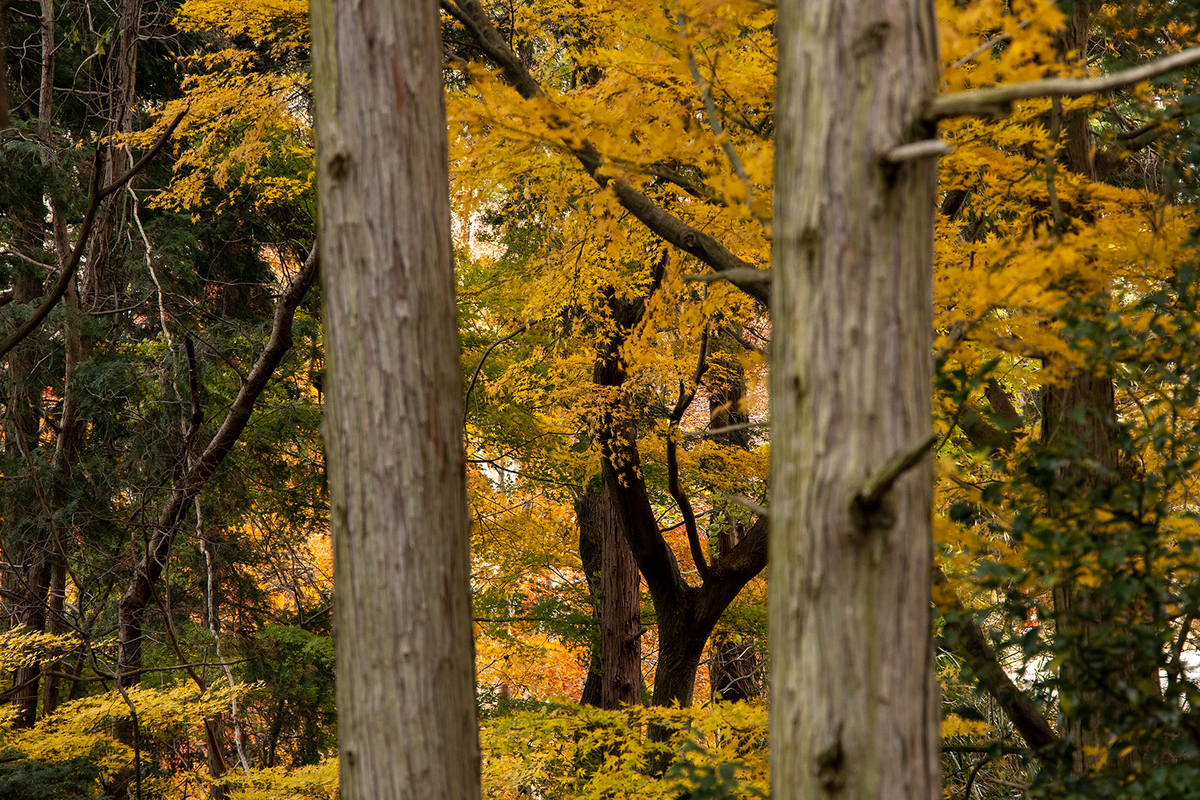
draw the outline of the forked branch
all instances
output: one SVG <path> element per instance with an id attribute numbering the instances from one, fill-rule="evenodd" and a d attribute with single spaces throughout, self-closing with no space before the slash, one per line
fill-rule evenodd
<path id="1" fill-rule="evenodd" d="M 668 471 L 668 490 L 680 509 L 687 535 L 691 554 L 701 581 L 709 580 L 710 570 L 699 539 L 695 515 L 689 499 L 680 486 L 677 452 L 678 426 L 684 414 L 694 399 L 700 382 L 706 372 L 708 364 L 707 356 L 709 335 L 707 327 L 702 336 L 697 366 L 689 386 L 680 383 L 678 400 L 670 415 L 666 451 Z"/>

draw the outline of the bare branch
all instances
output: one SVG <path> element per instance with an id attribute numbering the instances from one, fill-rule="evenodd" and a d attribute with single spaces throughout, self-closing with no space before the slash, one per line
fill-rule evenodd
<path id="1" fill-rule="evenodd" d="M 50 293 L 29 318 L 0 342 L 0 359 L 34 331 L 63 297 L 72 279 L 91 233 L 100 203 L 132 178 L 152 160 L 166 143 L 187 112 L 186 108 L 180 112 L 150 149 L 131 169 L 108 186 L 100 187 L 101 158 L 97 157 L 91 181 L 91 196 L 76 245 L 68 261 L 64 264 L 59 276 Z"/>
<path id="2" fill-rule="evenodd" d="M 748 267 L 721 270 L 714 273 L 692 274 L 684 274 L 681 278 L 686 282 L 702 282 L 706 283 L 725 280 L 745 292 L 765 306 L 769 305 L 771 274 L 769 270 L 759 269 Z"/>
<path id="3" fill-rule="evenodd" d="M 941 95 L 931 101 L 923 119 L 929 122 L 963 116 L 1004 116 L 1010 112 L 1012 103 L 1022 100 L 1044 97 L 1076 97 L 1104 92 L 1131 85 L 1200 63 L 1200 45 L 1144 65 L 1097 78 L 1051 78 L 991 88 Z"/>
<path id="4" fill-rule="evenodd" d="M 709 332 L 706 326 L 701 340 L 698 362 L 690 386 L 685 388 L 684 383 L 680 383 L 678 400 L 671 413 L 666 446 L 666 452 L 668 472 L 668 490 L 678 506 L 683 518 L 692 557 L 701 580 L 705 582 L 709 580 L 710 571 L 700 543 L 694 512 L 687 496 L 683 491 L 679 482 L 679 472 L 677 454 L 678 425 L 696 395 L 699 383 L 707 369 L 708 363 L 707 359 Z"/>
<path id="5" fill-rule="evenodd" d="M 469 414 L 469 400 L 483 366 L 490 353 L 498 346 L 514 338 L 525 331 L 530 327 L 530 323 L 524 323 L 516 329 L 492 343 L 485 351 L 478 362 L 473 373 L 464 397 L 463 405 L 464 409 L 464 427 Z"/>

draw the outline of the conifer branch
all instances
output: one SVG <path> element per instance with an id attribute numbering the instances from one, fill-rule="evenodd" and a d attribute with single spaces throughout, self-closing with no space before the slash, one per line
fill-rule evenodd
<path id="1" fill-rule="evenodd" d="M 935 122 L 942 119 L 966 116 L 1006 116 L 1011 110 L 1012 104 L 1017 101 L 1045 97 L 1076 97 L 1104 92 L 1131 85 L 1200 63 L 1200 45 L 1144 65 L 1096 78 L 1051 78 L 997 87 L 960 92 L 938 96 L 931 101 L 924 116 L 926 122 Z"/>

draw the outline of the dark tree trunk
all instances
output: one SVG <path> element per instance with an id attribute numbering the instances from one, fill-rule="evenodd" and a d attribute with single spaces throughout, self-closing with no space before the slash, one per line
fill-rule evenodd
<path id="1" fill-rule="evenodd" d="M 588 589 L 592 610 L 592 617 L 595 626 L 590 633 L 591 642 L 587 677 L 580 698 L 580 704 L 599 707 L 602 700 L 601 641 L 603 631 L 600 601 L 602 535 L 603 517 L 607 510 L 601 504 L 601 491 L 586 491 L 575 499 L 574 506 L 579 534 L 579 554 Z"/>
<path id="2" fill-rule="evenodd" d="M 640 576 L 632 554 L 618 527 L 609 491 L 602 485 L 599 490 L 585 493 L 575 504 L 580 528 L 580 547 L 599 626 L 599 638 L 594 647 L 582 703 L 613 709 L 640 704 L 643 682 L 641 673 Z"/>
<path id="3" fill-rule="evenodd" d="M 728 334 L 716 336 L 711 359 L 712 365 L 708 371 L 710 430 L 724 432 L 715 434 L 712 438 L 717 444 L 749 450 L 750 430 L 737 428 L 750 422 L 744 406 L 746 389 L 745 371 L 739 357 L 738 346 Z M 712 636 L 709 648 L 709 674 L 712 697 L 730 702 L 747 701 L 758 696 L 761 690 L 757 672 L 756 648 L 719 628 Z M 710 519 L 709 532 L 710 540 L 715 532 L 718 558 L 725 559 L 744 536 L 745 526 L 724 508 L 716 507 Z"/>

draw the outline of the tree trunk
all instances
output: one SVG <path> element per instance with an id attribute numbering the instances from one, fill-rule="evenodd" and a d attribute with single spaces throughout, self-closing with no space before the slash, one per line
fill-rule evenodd
<path id="1" fill-rule="evenodd" d="M 640 704 L 643 684 L 641 669 L 640 575 L 632 553 L 617 524 L 609 491 L 603 485 L 599 491 L 588 492 L 576 503 L 581 535 L 581 554 L 586 539 L 589 556 L 583 567 L 596 571 L 588 579 L 596 607 L 600 633 L 592 658 L 596 676 L 593 681 L 591 671 L 580 702 L 610 709 Z"/>
<path id="2" fill-rule="evenodd" d="M 585 491 L 575 499 L 574 506 L 579 534 L 579 554 L 587 585 L 592 608 L 592 618 L 596 626 L 590 636 L 590 651 L 587 677 L 579 701 L 581 705 L 600 706 L 602 699 L 602 683 L 603 679 L 601 661 L 603 631 L 600 598 L 602 563 L 602 537 L 603 517 L 607 509 L 601 503 L 602 492 L 594 490 Z"/>
<path id="3" fill-rule="evenodd" d="M 469 572 L 469 533 L 448 188 L 447 147 L 438 5 L 431 2 L 393 3 L 368 0 L 354 4 L 317 0 L 312 4 L 313 64 L 328 362 L 326 439 L 335 566 L 341 795 L 344 800 L 408 798 L 462 800 L 480 796 Z"/>
<path id="4" fill-rule="evenodd" d="M 932 157 L 891 164 L 883 158 L 893 147 L 933 137 L 935 130 L 920 123 L 921 106 L 936 92 L 938 63 L 935 15 L 931 0 L 783 0 L 779 6 L 779 70 L 771 370 L 772 459 L 770 629 L 772 645 L 771 776 L 775 799 L 940 798 L 938 708 L 931 633 L 932 469 L 927 457 L 889 484 L 884 467 L 902 453 L 917 454 L 931 435 L 932 249 L 936 164 Z M 873 477 L 875 502 L 859 499 Z"/>
<path id="5" fill-rule="evenodd" d="M 641 633 L 639 593 L 640 575 L 632 554 L 618 527 L 615 516 L 609 509 L 604 518 L 602 542 L 601 608 L 602 625 L 601 648 L 602 685 L 601 708 L 615 709 L 630 705 L 640 705 L 642 684 L 640 639 Z M 602 501 L 607 509 L 612 503 L 608 489 L 602 489 Z"/>

